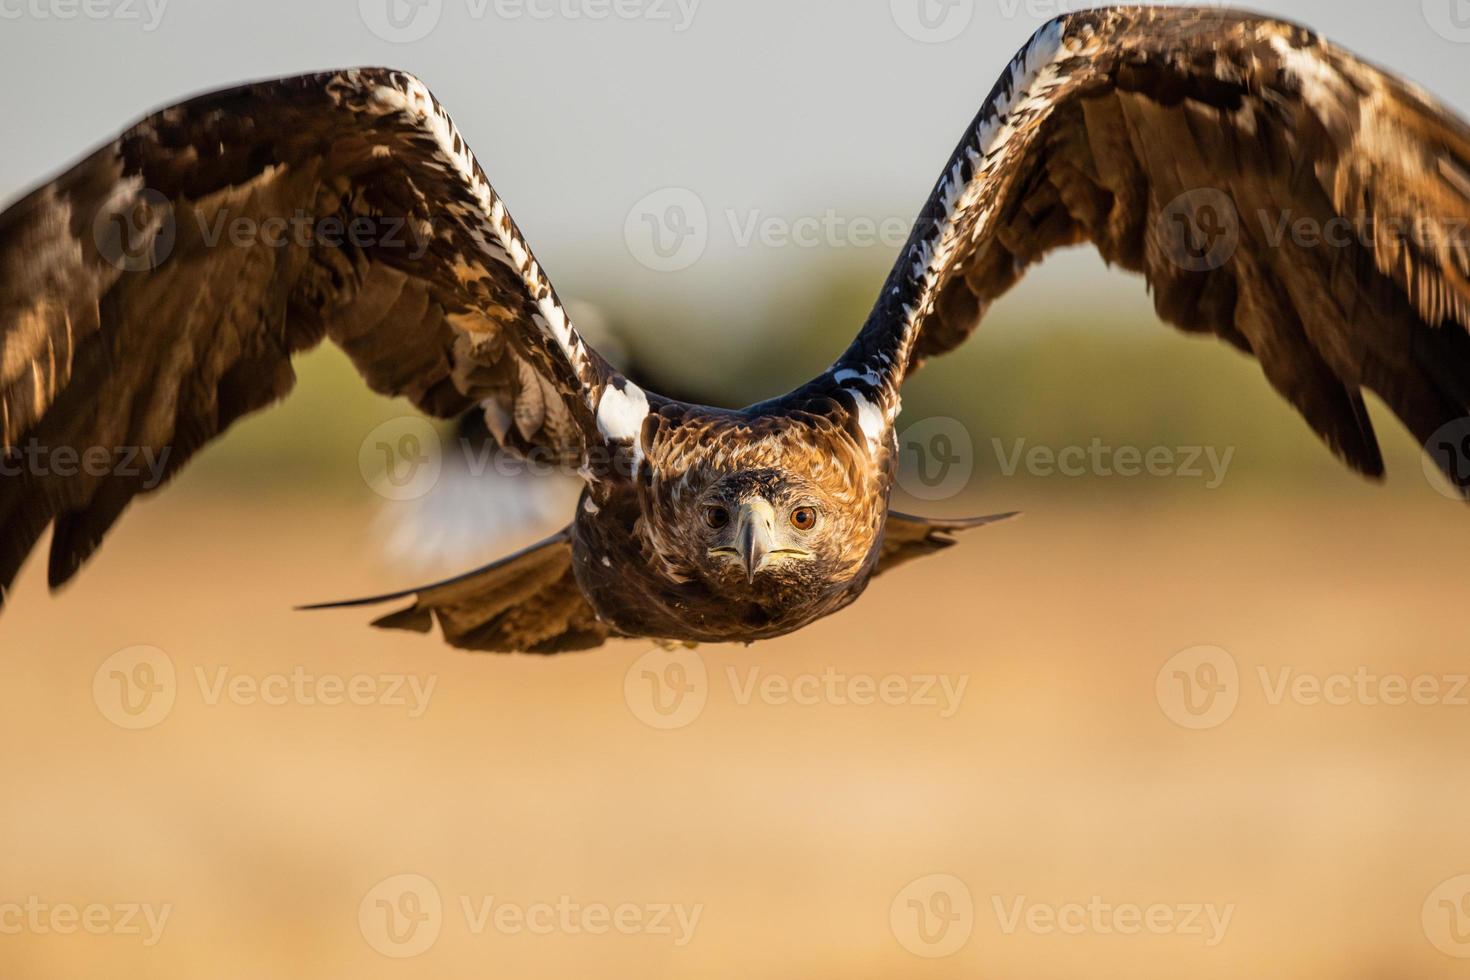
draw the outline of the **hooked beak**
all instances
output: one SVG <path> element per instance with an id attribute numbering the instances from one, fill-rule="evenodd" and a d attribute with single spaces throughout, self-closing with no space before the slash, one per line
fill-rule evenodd
<path id="1" fill-rule="evenodd" d="M 748 584 L 753 582 L 756 573 L 774 547 L 774 529 L 775 513 L 770 503 L 763 499 L 757 498 L 742 504 L 737 517 L 736 540 L 740 558 L 746 571 Z"/>

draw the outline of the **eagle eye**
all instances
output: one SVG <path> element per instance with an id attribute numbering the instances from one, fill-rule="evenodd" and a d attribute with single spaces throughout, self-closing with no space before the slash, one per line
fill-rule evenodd
<path id="1" fill-rule="evenodd" d="M 720 530 L 727 526 L 730 520 L 730 513 L 725 507 L 717 505 L 705 507 L 704 514 L 704 520 L 708 527 L 714 530 Z"/>
<path id="2" fill-rule="evenodd" d="M 800 531 L 809 531 L 814 527 L 817 521 L 817 513 L 814 507 L 807 506 L 796 508 L 792 513 L 790 519 L 793 526 Z"/>

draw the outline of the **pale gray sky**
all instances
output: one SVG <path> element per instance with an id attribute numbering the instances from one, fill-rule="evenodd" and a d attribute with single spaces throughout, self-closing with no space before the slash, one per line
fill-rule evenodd
<path id="1" fill-rule="evenodd" d="M 1011 55 L 1048 16 L 1084 5 L 1073 0 L 411 0 L 288 0 L 0 0 L 0 56 L 7 82 L 0 108 L 6 151 L 0 158 L 0 199 L 9 200 L 152 108 L 240 80 L 357 64 L 385 64 L 409 69 L 425 79 L 456 119 L 563 294 L 595 293 L 610 286 L 672 304 L 710 293 L 760 300 L 773 272 L 800 270 L 821 250 L 781 243 L 784 228 L 883 259 L 928 192 L 960 134 Z M 1309 24 L 1340 43 L 1425 85 L 1463 113 L 1470 103 L 1470 0 L 1274 0 L 1256 8 Z M 709 244 L 701 261 L 674 273 L 650 270 L 626 246 L 625 227 L 631 208 L 651 192 L 670 187 L 691 189 L 709 214 Z M 1095 270 L 1096 262 L 1072 256 L 1042 272 L 1053 286 Z M 426 32 L 417 41 L 384 39 Z"/>

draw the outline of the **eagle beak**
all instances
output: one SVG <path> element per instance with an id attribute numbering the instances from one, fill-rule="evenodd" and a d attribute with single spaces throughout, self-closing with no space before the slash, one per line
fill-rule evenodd
<path id="1" fill-rule="evenodd" d="M 756 573 L 774 547 L 774 529 L 775 513 L 770 503 L 758 498 L 742 504 L 738 515 L 736 538 L 740 557 L 747 573 L 747 583 L 753 583 Z"/>

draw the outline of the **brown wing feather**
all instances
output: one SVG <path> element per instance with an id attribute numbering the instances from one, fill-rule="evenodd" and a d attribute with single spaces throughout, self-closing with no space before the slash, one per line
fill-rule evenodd
<path id="1" fill-rule="evenodd" d="M 948 548 L 958 543 L 955 534 L 1008 521 L 1020 516 L 1019 512 L 964 519 L 932 519 L 913 516 L 890 510 L 885 526 L 878 562 L 873 573 L 875 577 L 915 560 Z"/>
<path id="2" fill-rule="evenodd" d="M 1377 392 L 1421 441 L 1470 409 L 1470 128 L 1427 96 L 1293 25 L 1215 9 L 1136 7 L 1084 12 L 1060 18 L 1037 34 L 995 89 L 948 167 L 860 337 L 833 370 L 838 378 L 878 377 L 870 392 L 892 413 L 905 372 L 965 341 L 988 309 L 1029 267 L 1057 247 L 1090 241 L 1108 262 L 1146 276 L 1160 317 L 1186 331 L 1216 334 L 1258 358 L 1268 379 L 1346 463 L 1374 476 L 1384 467 L 1361 391 Z M 1319 241 L 1293 232 L 1298 223 L 1334 235 Z"/>
<path id="3" fill-rule="evenodd" d="M 448 644 L 460 649 L 484 652 L 550 654 L 586 650 L 601 646 L 614 633 L 599 621 L 578 586 L 573 573 L 571 536 L 569 528 L 538 544 L 488 566 L 441 583 L 386 596 L 308 607 L 313 610 L 360 607 L 413 597 L 414 604 L 374 621 L 379 628 L 428 633 L 437 621 Z"/>
<path id="4" fill-rule="evenodd" d="M 56 522 L 49 573 L 54 586 L 73 576 L 135 494 L 157 488 L 154 475 L 122 460 L 148 454 L 165 480 L 235 420 L 284 396 L 294 384 L 290 356 L 327 338 L 344 348 L 373 391 L 406 398 L 430 415 L 452 416 L 482 402 L 495 418 L 516 420 L 497 434 L 511 449 L 575 458 L 599 437 L 592 412 L 612 370 L 576 336 L 541 270 L 448 117 L 418 80 L 397 71 L 362 69 L 261 83 L 202 97 L 156 114 L 0 215 L 0 429 L 7 468 L 0 482 L 0 599 L 46 525 Z M 39 453 L 52 464 L 90 452 L 107 466 L 35 465 Z"/>

